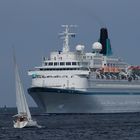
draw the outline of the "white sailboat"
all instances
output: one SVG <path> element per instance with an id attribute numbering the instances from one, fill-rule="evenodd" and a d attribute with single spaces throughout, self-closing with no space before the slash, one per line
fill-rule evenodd
<path id="1" fill-rule="evenodd" d="M 21 81 L 19 74 L 19 71 L 18 66 L 16 62 L 15 55 L 14 56 L 14 63 L 15 73 L 15 77 L 16 93 L 16 103 L 18 114 L 14 115 L 13 117 L 15 118 L 13 122 L 14 122 L 14 128 L 18 128 L 31 127 L 39 127 L 39 126 L 36 121 L 32 120 L 31 114 L 28 106 L 24 92 L 24 91 Z"/>

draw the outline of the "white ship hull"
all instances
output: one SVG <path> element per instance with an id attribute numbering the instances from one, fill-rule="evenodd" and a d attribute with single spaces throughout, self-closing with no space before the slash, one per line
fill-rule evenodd
<path id="1" fill-rule="evenodd" d="M 50 113 L 102 113 L 131 112 L 139 112 L 140 110 L 140 90 L 138 89 L 128 89 L 130 90 L 124 89 L 118 89 L 114 90 L 110 89 L 105 91 L 106 90 L 100 89 L 95 89 L 91 91 L 82 91 L 66 89 L 46 88 L 38 87 L 34 87 L 28 89 L 29 94 L 31 95 L 39 107 L 45 110 L 45 112 Z"/>

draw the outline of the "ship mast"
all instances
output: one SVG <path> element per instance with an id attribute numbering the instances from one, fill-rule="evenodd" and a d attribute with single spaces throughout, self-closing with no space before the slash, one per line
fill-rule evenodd
<path id="1" fill-rule="evenodd" d="M 69 37 L 75 37 L 76 34 L 74 33 L 69 32 L 70 28 L 72 27 L 76 27 L 76 25 L 60 25 L 64 28 L 66 29 L 61 33 L 58 34 L 62 37 L 60 38 L 63 39 L 63 52 L 69 52 Z"/>

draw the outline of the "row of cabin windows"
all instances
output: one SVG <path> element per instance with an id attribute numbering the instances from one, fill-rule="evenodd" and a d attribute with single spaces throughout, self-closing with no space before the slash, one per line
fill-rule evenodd
<path id="1" fill-rule="evenodd" d="M 105 66 L 116 66 L 116 64 L 108 63 L 106 64 L 103 65 Z"/>
<path id="2" fill-rule="evenodd" d="M 108 64 L 104 64 L 104 66 L 124 66 L 124 64 L 118 64 L 110 63 L 106 63 Z"/>
<path id="3" fill-rule="evenodd" d="M 80 65 L 80 62 L 45 62 L 45 65 L 48 66 L 54 66 L 61 65 L 59 66 L 70 65 L 74 65 L 72 66 L 76 65 Z"/>
<path id="4" fill-rule="evenodd" d="M 67 78 L 69 77 L 65 75 L 61 76 L 58 75 L 54 76 L 48 75 L 50 76 L 38 75 L 32 75 L 33 80 L 35 78 Z M 72 75 L 71 78 L 73 77 Z"/>
<path id="5" fill-rule="evenodd" d="M 94 58 L 101 60 L 101 57 L 97 56 L 83 56 L 83 59 L 96 59 Z"/>
<path id="6" fill-rule="evenodd" d="M 41 68 L 38 70 L 43 71 L 58 71 L 61 70 L 59 71 L 66 70 L 88 70 L 88 68 L 83 68 L 85 67 L 81 68 Z"/>

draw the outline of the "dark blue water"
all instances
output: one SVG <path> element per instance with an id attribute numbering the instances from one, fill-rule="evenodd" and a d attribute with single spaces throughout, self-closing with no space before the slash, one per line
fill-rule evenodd
<path id="1" fill-rule="evenodd" d="M 33 113 L 33 118 L 37 120 L 40 125 L 44 126 L 42 129 L 36 128 L 13 129 L 12 117 L 16 112 L 16 110 L 11 108 L 11 109 L 8 108 L 5 112 L 2 108 L 0 111 L 0 140 L 140 140 L 140 113 L 134 113 L 112 114 L 52 114 L 44 115 L 36 109 L 31 109 L 32 115 Z"/>

